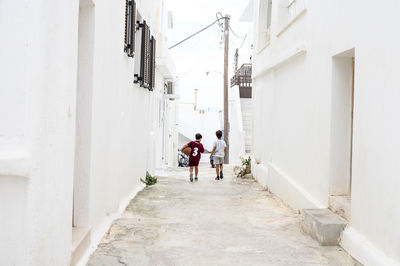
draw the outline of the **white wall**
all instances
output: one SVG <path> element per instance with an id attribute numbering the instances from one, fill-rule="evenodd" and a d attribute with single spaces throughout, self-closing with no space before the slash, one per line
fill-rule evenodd
<path id="1" fill-rule="evenodd" d="M 307 73 L 313 64 L 321 65 L 317 55 L 298 56 L 283 65 L 274 66 L 274 64 L 281 64 L 282 58 L 290 54 L 308 40 L 308 34 L 305 30 L 305 17 L 300 18 L 290 29 L 294 34 L 286 32 L 277 39 L 276 35 L 281 28 L 275 22 L 279 8 L 273 3 L 271 41 L 267 48 L 256 45 L 255 52 L 253 70 L 255 78 L 253 85 L 253 100 L 255 104 L 254 113 L 254 144 L 253 149 L 256 159 L 270 168 L 269 176 L 279 187 L 278 179 L 285 180 L 286 183 L 296 187 L 296 190 L 305 190 L 310 194 L 305 196 L 300 193 L 294 194 L 297 198 L 293 199 L 293 193 L 289 192 L 283 198 L 289 201 L 296 207 L 300 207 L 300 202 L 304 201 L 308 207 L 327 205 L 328 180 L 319 178 L 327 174 L 329 169 L 326 160 L 328 156 L 328 141 L 329 111 L 327 103 L 329 95 L 329 90 L 324 91 L 320 89 L 324 81 L 320 75 L 313 74 L 312 86 L 308 85 Z M 254 27 L 258 27 L 257 22 Z M 325 87 L 330 85 L 325 83 Z"/>
<path id="2" fill-rule="evenodd" d="M 342 163 L 334 158 L 339 158 L 337 144 L 343 145 L 335 130 L 339 114 L 332 97 L 337 97 L 334 67 L 334 56 L 354 48 L 355 58 L 354 129 L 351 204 L 351 222 L 343 237 L 343 246 L 354 256 L 367 265 L 388 265 L 388 261 L 400 263 L 400 231 L 397 226 L 400 222 L 399 194 L 395 191 L 400 181 L 396 177 L 399 170 L 399 142 L 397 137 L 400 127 L 394 122 L 400 110 L 397 101 L 400 83 L 396 76 L 397 62 L 400 58 L 400 53 L 396 47 L 400 45 L 397 11 L 400 5 L 397 0 L 387 1 L 378 5 L 373 1 L 308 1 L 304 14 L 282 31 L 283 26 L 278 24 L 278 1 L 274 0 L 271 41 L 268 47 L 256 47 L 255 55 L 253 92 L 254 96 L 254 155 L 259 164 L 254 167 L 257 178 L 295 208 L 316 207 L 327 207 L 332 175 Z M 255 2 L 256 21 L 259 1 Z M 259 32 L 257 22 L 254 31 Z M 340 163 L 335 168 L 333 162 Z"/>
<path id="3" fill-rule="evenodd" d="M 171 80 L 172 76 L 170 75 L 163 76 L 159 70 L 157 70 L 157 77 L 159 81 L 153 93 L 155 94 L 154 101 L 154 120 L 152 134 L 154 141 L 154 146 L 153 148 L 155 156 L 153 156 L 155 160 L 154 165 L 155 168 L 160 168 L 166 165 L 172 166 L 176 166 L 176 161 L 177 141 L 178 135 L 176 121 L 176 116 L 177 112 L 176 107 L 176 101 L 165 97 L 164 90 L 164 83 Z"/>
<path id="4" fill-rule="evenodd" d="M 66 265 L 69 259 L 71 244 L 72 185 L 74 149 L 74 120 L 77 59 L 78 1 L 49 1 L 19 2 L 6 0 L 0 2 L 0 32 L 2 41 L 0 43 L 0 141 L 0 211 L 0 239 L 1 237 L 0 256 L 2 265 Z"/>
<path id="5" fill-rule="evenodd" d="M 199 110 L 193 111 L 193 105 L 180 104 L 179 109 L 179 133 L 180 133 L 189 139 L 194 140 L 196 133 L 200 133 L 203 137 L 202 142 L 203 145 L 206 150 L 211 151 L 213 146 L 213 142 L 217 139 L 215 133 L 217 130 L 221 130 L 220 125 L 218 112 L 210 112 L 200 113 Z"/>
<path id="6" fill-rule="evenodd" d="M 156 86 L 152 92 L 133 83 L 134 59 L 127 57 L 123 52 L 123 41 L 125 2 L 116 3 L 105 1 L 97 1 L 95 6 L 96 16 L 102 19 L 96 19 L 95 32 L 96 45 L 95 49 L 93 82 L 94 86 L 93 95 L 92 140 L 91 182 L 90 199 L 91 204 L 90 219 L 93 230 L 100 229 L 103 222 L 113 213 L 117 212 L 121 203 L 135 191 L 141 188 L 140 178 L 144 177 L 147 171 L 153 174 L 155 168 L 163 163 L 160 150 L 164 148 L 159 141 L 163 138 L 162 131 L 165 117 L 162 112 L 164 85 L 165 77 L 156 69 Z M 147 2 L 137 1 L 137 10 L 147 22 L 154 36 L 161 36 L 157 31 L 161 29 L 158 15 L 162 12 L 160 8 L 161 1 Z M 108 40 L 117 40 L 112 43 Z"/>
<path id="7" fill-rule="evenodd" d="M 166 154 L 166 163 L 170 166 L 177 166 L 178 162 L 177 161 L 177 151 L 182 146 L 179 146 L 178 141 L 179 132 L 178 129 L 178 118 L 179 114 L 178 103 L 177 101 L 171 101 L 167 100 L 168 119 L 165 121 L 168 121 L 168 131 L 165 135 L 165 142 L 167 145 L 165 146 Z"/>
<path id="8" fill-rule="evenodd" d="M 234 164 L 238 164 L 241 162 L 240 157 L 245 154 L 245 133 L 243 129 L 241 101 L 239 93 L 239 86 L 235 86 L 230 88 L 229 95 L 229 110 L 230 132 L 230 141 L 233 145 L 230 146 L 229 153 L 230 163 Z"/>
<path id="9" fill-rule="evenodd" d="M 253 121 L 252 117 L 253 117 L 252 113 L 253 103 L 251 98 L 241 98 L 240 100 L 240 104 L 242 116 L 243 125 L 243 129 L 245 133 L 245 149 L 246 153 L 251 153 L 252 143 L 252 133 Z"/>
<path id="10" fill-rule="evenodd" d="M 140 180 L 148 170 L 153 172 L 158 154 L 154 151 L 155 141 L 159 132 L 154 132 L 157 105 L 156 95 L 162 99 L 164 76 L 158 73 L 156 93 L 133 84 L 134 61 L 123 53 L 124 39 L 125 2 L 111 2 L 103 0 L 55 1 L 18 2 L 5 0 L 0 2 L 0 33 L 2 37 L 0 44 L 0 236 L 0 265 L 69 265 L 71 260 L 72 224 L 91 229 L 93 240 L 105 232 L 105 222 L 118 213 L 126 200 L 142 187 Z M 163 1 L 138 1 L 138 9 L 156 35 L 164 29 L 160 25 Z"/>
<path id="11" fill-rule="evenodd" d="M 123 46 L 125 3 L 121 2 L 117 3 L 105 1 L 96 1 L 95 9 L 96 15 L 95 34 L 93 86 L 92 147 L 91 176 L 91 189 L 90 194 L 92 227 L 99 223 L 108 215 L 118 210 L 118 206 L 121 200 L 129 195 L 140 183 L 140 177 L 143 177 L 148 169 L 148 143 L 151 143 L 152 105 L 151 92 L 145 89 L 133 84 L 133 76 L 134 60 L 123 53 Z M 141 11 L 142 6 L 138 5 L 138 10 Z M 148 20 L 150 27 L 152 21 Z"/>
<path id="12" fill-rule="evenodd" d="M 160 74 L 158 70 L 156 70 L 157 74 L 157 86 L 154 91 L 155 96 L 153 99 L 154 103 L 153 130 L 152 136 L 154 136 L 154 154 L 155 152 L 154 160 L 155 158 L 154 167 L 160 167 L 165 164 L 165 149 L 164 122 L 167 123 L 166 118 L 167 120 L 166 111 L 166 105 L 165 101 L 163 97 L 164 93 L 164 77 Z"/>

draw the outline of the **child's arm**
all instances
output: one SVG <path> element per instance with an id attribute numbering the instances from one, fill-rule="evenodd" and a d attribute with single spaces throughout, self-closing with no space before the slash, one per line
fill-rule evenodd
<path id="1" fill-rule="evenodd" d="M 211 159 L 216 149 L 216 146 L 214 146 L 212 151 L 210 155 L 210 159 Z"/>
<path id="2" fill-rule="evenodd" d="M 187 145 L 189 144 L 186 144 L 179 150 L 182 151 L 189 146 Z"/>

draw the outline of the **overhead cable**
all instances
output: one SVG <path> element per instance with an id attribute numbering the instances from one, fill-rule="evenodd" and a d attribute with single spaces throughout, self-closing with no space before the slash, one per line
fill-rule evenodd
<path id="1" fill-rule="evenodd" d="M 219 18 L 207 26 L 193 34 L 189 36 L 181 41 L 170 47 L 168 48 L 171 49 L 177 46 L 193 37 L 198 34 L 204 31 L 212 26 L 216 23 L 219 22 Z M 223 18 L 225 18 L 224 16 Z"/>
<path id="2" fill-rule="evenodd" d="M 230 25 L 229 27 L 230 29 L 233 34 L 238 38 L 242 39 L 247 37 L 247 34 L 243 36 L 238 36 L 234 31 Z"/>

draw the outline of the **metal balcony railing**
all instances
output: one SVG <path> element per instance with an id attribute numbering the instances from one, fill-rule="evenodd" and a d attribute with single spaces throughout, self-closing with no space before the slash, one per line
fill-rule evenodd
<path id="1" fill-rule="evenodd" d="M 237 85 L 240 87 L 244 87 L 251 88 L 252 84 L 252 65 L 250 64 L 243 64 L 236 72 L 234 76 L 231 79 L 231 87 Z"/>

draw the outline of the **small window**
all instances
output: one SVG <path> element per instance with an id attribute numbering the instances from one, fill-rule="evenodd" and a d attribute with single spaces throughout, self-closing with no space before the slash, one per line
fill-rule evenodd
<path id="1" fill-rule="evenodd" d="M 260 3 L 258 25 L 259 30 L 258 39 L 259 37 L 258 44 L 258 48 L 259 50 L 263 48 L 267 45 L 269 44 L 271 32 L 272 14 L 272 0 L 261 0 Z"/>
<path id="2" fill-rule="evenodd" d="M 135 1 L 131 0 L 126 0 L 125 21 L 125 26 L 124 47 L 124 52 L 130 57 L 134 57 L 135 51 L 135 40 L 136 18 L 136 5 Z"/>

